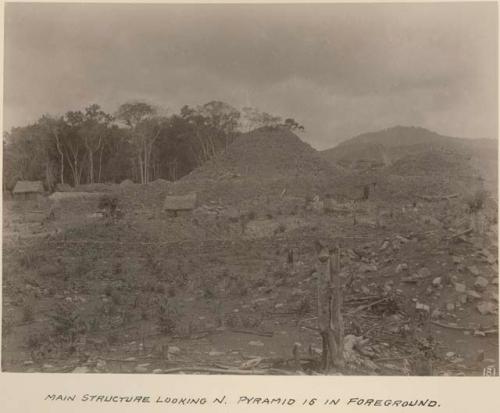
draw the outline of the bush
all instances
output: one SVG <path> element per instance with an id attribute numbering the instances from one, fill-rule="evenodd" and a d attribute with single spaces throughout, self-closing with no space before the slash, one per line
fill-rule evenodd
<path id="1" fill-rule="evenodd" d="M 86 259 L 83 257 L 79 257 L 78 261 L 73 269 L 73 275 L 77 278 L 81 278 L 87 274 L 90 270 L 90 266 Z M 68 278 L 67 275 L 66 278 Z"/>
<path id="2" fill-rule="evenodd" d="M 239 297 L 243 297 L 247 295 L 248 293 L 248 286 L 244 279 L 239 278 L 235 280 L 233 280 L 232 285 L 230 291 L 231 295 L 232 295 Z"/>
<path id="3" fill-rule="evenodd" d="M 116 289 L 112 291 L 111 296 L 112 303 L 116 306 L 122 304 L 122 298 L 120 293 L 116 290 Z"/>
<path id="4" fill-rule="evenodd" d="M 469 214 L 473 214 L 478 212 L 484 208 L 484 205 L 486 200 L 488 196 L 487 192 L 483 190 L 479 190 L 465 198 L 465 202 L 467 206 L 467 211 Z"/>
<path id="5" fill-rule="evenodd" d="M 226 315 L 224 321 L 225 325 L 230 328 L 235 328 L 240 326 L 241 322 L 241 321 L 238 315 L 234 313 L 230 313 Z"/>
<path id="6" fill-rule="evenodd" d="M 104 211 L 107 216 L 116 216 L 117 214 L 118 203 L 118 199 L 114 197 L 111 197 L 107 195 L 104 195 L 99 199 L 98 208 Z"/>
<path id="7" fill-rule="evenodd" d="M 72 341 L 81 333 L 85 332 L 85 324 L 81 321 L 78 313 L 75 308 L 69 305 L 59 305 L 54 313 L 50 317 L 50 322 L 54 330 L 55 334 L 63 337 L 68 338 Z"/>
<path id="8" fill-rule="evenodd" d="M 21 266 L 29 270 L 36 268 L 39 260 L 39 256 L 34 253 L 33 251 L 29 250 L 25 251 L 24 250 L 19 260 L 19 262 Z"/>
<path id="9" fill-rule="evenodd" d="M 112 292 L 112 288 L 111 285 L 108 284 L 104 289 L 104 295 L 108 296 L 106 297 L 111 297 Z"/>
<path id="10" fill-rule="evenodd" d="M 162 283 L 158 283 L 156 286 L 156 292 L 160 294 L 165 294 L 166 290 L 165 285 Z"/>
<path id="11" fill-rule="evenodd" d="M 277 234 L 284 233 L 286 231 L 286 227 L 285 224 L 281 223 L 274 231 L 275 236 Z"/>
<path id="12" fill-rule="evenodd" d="M 303 297 L 300 301 L 296 308 L 296 311 L 299 316 L 304 316 L 311 312 L 312 308 L 311 304 L 308 298 L 307 297 Z"/>
<path id="13" fill-rule="evenodd" d="M 28 323 L 33 321 L 34 319 L 34 312 L 33 308 L 31 304 L 28 304 L 23 307 L 22 320 L 23 322 Z"/>
<path id="14" fill-rule="evenodd" d="M 172 285 L 168 287 L 167 295 L 170 297 L 175 297 L 176 293 L 176 289 L 175 286 Z"/>
<path id="15" fill-rule="evenodd" d="M 203 291 L 203 297 L 206 299 L 211 299 L 215 298 L 215 294 L 212 288 L 210 287 L 205 287 Z"/>
<path id="16" fill-rule="evenodd" d="M 160 333 L 164 334 L 169 335 L 174 333 L 177 327 L 177 317 L 178 319 L 176 312 L 172 308 L 168 301 L 166 301 L 160 305 L 159 310 L 158 319 L 157 323 Z"/>
<path id="17" fill-rule="evenodd" d="M 38 266 L 37 273 L 42 277 L 54 277 L 58 275 L 63 273 L 62 269 L 56 265 L 48 263 L 44 263 L 44 264 Z"/>
<path id="18" fill-rule="evenodd" d="M 41 334 L 34 333 L 29 335 L 26 341 L 26 344 L 29 350 L 31 351 L 39 349 L 42 345 L 44 341 L 44 339 Z"/>

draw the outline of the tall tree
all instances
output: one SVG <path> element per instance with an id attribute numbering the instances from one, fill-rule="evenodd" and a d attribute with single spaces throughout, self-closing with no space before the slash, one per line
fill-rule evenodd
<path id="1" fill-rule="evenodd" d="M 83 140 L 84 145 L 86 149 L 88 158 L 88 182 L 92 184 L 95 180 L 94 154 L 99 153 L 99 169 L 98 182 L 100 179 L 100 175 L 103 151 L 105 140 L 110 131 L 109 129 L 111 121 L 113 120 L 112 116 L 101 110 L 100 106 L 96 104 L 93 104 L 86 108 L 83 115 L 82 124 L 79 130 L 79 133 Z"/>
<path id="2" fill-rule="evenodd" d="M 59 165 L 60 183 L 64 184 L 65 171 L 64 168 L 65 162 L 64 139 L 65 135 L 67 132 L 67 126 L 62 117 L 56 118 L 52 117 L 48 115 L 44 115 L 39 119 L 38 123 L 40 127 L 45 133 L 48 137 L 53 139 L 55 143 L 56 148 L 59 158 Z"/>
<path id="3" fill-rule="evenodd" d="M 84 114 L 80 111 L 68 111 L 64 117 L 64 121 L 66 124 L 66 133 L 63 147 L 66 151 L 66 157 L 72 173 L 73 179 L 74 186 L 80 185 L 82 179 L 82 175 L 85 167 L 85 146 L 81 134 L 81 130 L 84 128 L 85 118 Z"/>
<path id="4" fill-rule="evenodd" d="M 150 169 L 152 149 L 156 141 L 160 135 L 161 130 L 167 121 L 165 118 L 159 116 L 156 108 L 151 105 L 144 102 L 128 102 L 120 106 L 116 114 L 116 118 L 124 123 L 129 129 L 129 138 L 135 149 L 141 183 L 148 183 L 150 179 Z"/>
<path id="5" fill-rule="evenodd" d="M 181 118 L 185 120 L 191 132 L 192 149 L 199 165 L 214 157 L 217 153 L 226 148 L 238 133 L 237 129 L 239 122 L 240 112 L 226 103 L 218 101 L 212 101 L 200 106 L 193 108 L 186 105 L 181 110 L 180 114 Z"/>

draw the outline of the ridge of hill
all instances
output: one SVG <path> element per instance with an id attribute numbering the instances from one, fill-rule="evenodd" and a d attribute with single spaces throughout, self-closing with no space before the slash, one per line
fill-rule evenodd
<path id="1" fill-rule="evenodd" d="M 497 140 L 484 138 L 478 139 L 469 139 L 445 136 L 421 127 L 397 126 L 375 132 L 371 132 L 362 134 L 345 141 L 332 148 L 320 152 L 323 157 L 331 162 L 336 162 L 344 166 L 348 165 L 352 167 L 353 163 L 372 163 L 379 166 L 386 166 L 405 156 L 421 152 L 439 151 L 451 154 L 455 153 L 461 156 L 475 157 L 479 156 L 488 160 L 497 159 Z"/>
<path id="2" fill-rule="evenodd" d="M 377 171 L 384 175 L 419 176 L 453 177 L 457 180 L 467 178 L 478 179 L 495 193 L 498 180 L 498 140 L 485 138 L 471 139 L 445 136 L 420 127 L 411 127 L 397 126 L 392 128 L 360 135 L 343 142 L 335 147 L 321 152 L 321 156 L 333 164 L 342 166 L 356 172 Z"/>

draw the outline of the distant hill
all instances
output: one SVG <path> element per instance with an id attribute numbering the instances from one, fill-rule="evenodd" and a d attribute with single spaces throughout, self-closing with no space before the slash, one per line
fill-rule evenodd
<path id="1" fill-rule="evenodd" d="M 409 177 L 427 176 L 437 179 L 446 178 L 448 182 L 467 185 L 469 181 L 475 184 L 480 180 L 482 185 L 496 193 L 498 178 L 497 168 L 498 144 L 495 139 L 468 139 L 444 136 L 421 127 L 410 127 L 398 126 L 380 131 L 362 134 L 339 144 L 335 147 L 321 152 L 322 157 L 334 165 L 338 165 L 360 174 L 376 174 L 380 176 L 391 175 Z"/>

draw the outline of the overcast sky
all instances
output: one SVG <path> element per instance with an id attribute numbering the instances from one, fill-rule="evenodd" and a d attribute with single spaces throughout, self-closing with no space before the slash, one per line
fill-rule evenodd
<path id="1" fill-rule="evenodd" d="M 497 3 L 458 4 L 301 5 L 190 5 L 8 4 L 5 8 L 4 130 L 36 120 L 43 113 L 60 114 L 96 102 L 112 113 L 120 103 L 130 100 L 145 100 L 177 111 L 183 104 L 196 105 L 213 100 L 222 100 L 236 107 L 254 106 L 274 114 L 295 118 L 305 126 L 304 140 L 321 150 L 358 134 L 397 125 L 423 126 L 444 134 L 467 137 L 497 137 Z"/>

